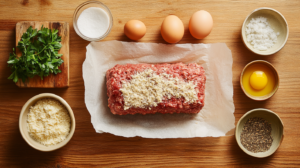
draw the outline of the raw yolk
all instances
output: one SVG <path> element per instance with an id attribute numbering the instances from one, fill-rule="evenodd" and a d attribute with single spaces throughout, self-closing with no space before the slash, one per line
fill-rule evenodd
<path id="1" fill-rule="evenodd" d="M 266 65 L 260 63 L 256 63 L 247 67 L 244 72 L 242 78 L 242 84 L 244 89 L 246 93 L 252 96 L 258 97 L 265 96 L 271 93 L 273 90 L 277 81 L 274 73 L 270 67 Z M 261 74 L 262 71 L 264 75 Z M 260 72 L 261 73 L 256 73 L 256 72 Z"/>
<path id="2" fill-rule="evenodd" d="M 265 88 L 268 82 L 268 79 L 266 75 L 263 71 L 257 71 L 253 72 L 250 78 L 250 81 L 249 81 L 252 88 L 256 89 L 257 90 L 261 90 Z"/>

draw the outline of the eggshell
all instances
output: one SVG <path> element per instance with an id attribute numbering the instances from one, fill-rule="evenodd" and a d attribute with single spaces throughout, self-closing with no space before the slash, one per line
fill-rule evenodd
<path id="1" fill-rule="evenodd" d="M 192 16 L 189 22 L 189 29 L 192 36 L 197 39 L 202 39 L 209 35 L 213 27 L 213 20 L 211 15 L 209 12 L 202 10 L 195 12 Z"/>
<path id="2" fill-rule="evenodd" d="M 164 20 L 161 26 L 161 34 L 164 40 L 169 43 L 175 43 L 179 42 L 182 38 L 184 34 L 184 27 L 183 23 L 177 16 L 173 15 L 168 15 Z"/>
<path id="3" fill-rule="evenodd" d="M 126 36 L 132 40 L 138 40 L 142 38 L 146 33 L 146 27 L 144 23 L 138 20 L 131 20 L 127 22 L 124 27 L 124 32 Z"/>

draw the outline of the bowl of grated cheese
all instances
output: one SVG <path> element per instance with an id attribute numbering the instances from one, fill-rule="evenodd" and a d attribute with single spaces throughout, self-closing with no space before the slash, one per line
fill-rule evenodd
<path id="1" fill-rule="evenodd" d="M 55 150 L 60 148 L 64 146 L 69 142 L 73 135 L 75 131 L 75 118 L 72 110 L 68 103 L 61 97 L 51 93 L 44 93 L 35 96 L 28 100 L 23 107 L 20 114 L 19 121 L 19 129 L 22 136 L 25 141 L 32 147 L 40 151 L 46 152 Z"/>
<path id="2" fill-rule="evenodd" d="M 259 55 L 266 56 L 274 54 L 282 49 L 286 43 L 288 38 L 289 31 L 287 22 L 283 15 L 279 12 L 274 9 L 270 8 L 263 7 L 254 10 L 247 16 L 243 23 L 241 33 L 243 42 L 248 49 L 253 52 Z"/>

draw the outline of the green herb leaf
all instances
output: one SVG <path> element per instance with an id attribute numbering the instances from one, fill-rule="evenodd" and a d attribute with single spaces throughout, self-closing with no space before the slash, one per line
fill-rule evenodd
<path id="1" fill-rule="evenodd" d="M 58 51 L 62 48 L 61 41 L 61 37 L 57 34 L 59 30 L 53 29 L 51 30 L 42 26 L 40 30 L 34 29 L 31 27 L 28 28 L 26 32 L 22 35 L 21 39 L 18 43 L 17 47 L 22 54 L 20 58 L 15 54 L 15 50 L 13 48 L 13 53 L 10 54 L 7 63 L 13 73 L 7 78 L 17 82 L 20 78 L 24 82 L 29 78 L 36 76 L 34 75 L 39 75 L 43 81 L 43 77 L 48 76 L 52 73 L 56 74 L 61 72 L 58 67 L 64 62 L 61 58 L 62 54 L 58 54 Z"/>

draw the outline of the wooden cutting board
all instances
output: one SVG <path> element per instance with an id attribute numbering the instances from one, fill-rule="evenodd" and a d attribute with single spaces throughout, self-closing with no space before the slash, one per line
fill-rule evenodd
<path id="1" fill-rule="evenodd" d="M 17 46 L 23 34 L 31 25 L 33 29 L 37 28 L 39 31 L 42 25 L 45 27 L 53 29 L 54 28 L 59 30 L 57 35 L 61 36 L 61 41 L 62 47 L 59 52 L 59 54 L 63 54 L 62 58 L 64 62 L 59 68 L 62 72 L 56 75 L 51 73 L 48 77 L 44 77 L 43 81 L 39 76 L 36 76 L 30 79 L 24 83 L 20 80 L 15 84 L 18 86 L 24 88 L 61 88 L 68 87 L 69 85 L 69 24 L 66 22 L 52 22 L 42 21 L 44 22 L 38 21 L 21 21 L 23 22 L 18 22 L 16 25 L 16 44 Z"/>

